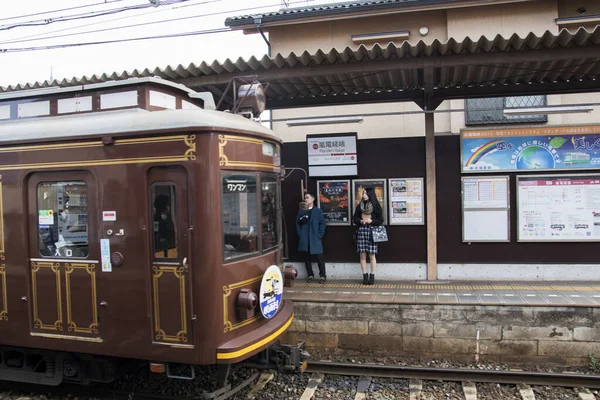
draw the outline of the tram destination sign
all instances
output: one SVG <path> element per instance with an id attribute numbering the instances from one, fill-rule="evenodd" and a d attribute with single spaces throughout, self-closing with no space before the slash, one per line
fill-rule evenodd
<path id="1" fill-rule="evenodd" d="M 356 133 L 350 133 L 347 134 L 307 135 L 307 152 L 308 156 L 309 176 L 314 177 L 345 176 L 357 176 L 357 138 Z"/>
<path id="2" fill-rule="evenodd" d="M 461 131 L 461 169 L 463 173 L 478 173 L 507 171 L 530 171 L 581 170 L 600 169 L 600 126 L 594 125 L 582 125 L 580 126 L 569 126 L 518 128 L 484 129 L 467 129 Z"/>

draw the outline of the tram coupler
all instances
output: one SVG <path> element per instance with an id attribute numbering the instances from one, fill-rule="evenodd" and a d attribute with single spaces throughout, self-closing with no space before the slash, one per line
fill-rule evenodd
<path id="1" fill-rule="evenodd" d="M 305 349 L 305 341 L 298 341 L 296 345 L 275 344 L 258 354 L 246 363 L 246 366 L 259 369 L 275 369 L 281 373 L 302 373 L 305 371 L 310 355 Z"/>

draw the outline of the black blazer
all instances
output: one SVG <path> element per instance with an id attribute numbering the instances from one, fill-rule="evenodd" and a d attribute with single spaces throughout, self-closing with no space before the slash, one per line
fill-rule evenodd
<path id="1" fill-rule="evenodd" d="M 383 215 L 381 206 L 375 203 L 373 211 L 371 215 L 372 221 L 372 226 L 379 226 L 383 224 Z M 359 226 L 361 225 L 362 217 L 362 213 L 360 207 L 360 203 L 356 208 L 353 217 L 353 223 Z"/>

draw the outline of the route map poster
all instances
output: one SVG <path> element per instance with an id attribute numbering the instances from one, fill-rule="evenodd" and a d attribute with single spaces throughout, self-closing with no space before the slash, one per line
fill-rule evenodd
<path id="1" fill-rule="evenodd" d="M 600 174 L 596 175 L 583 175 L 521 176 L 517 178 L 518 223 L 518 240 L 523 242 L 528 241 L 550 241 L 561 242 L 574 241 L 578 242 L 593 241 L 600 241 Z"/>
<path id="2" fill-rule="evenodd" d="M 424 225 L 423 184 L 423 178 L 389 178 L 389 194 L 390 198 L 389 205 L 390 225 Z"/>
<path id="3" fill-rule="evenodd" d="M 323 213 L 327 225 L 350 225 L 351 221 L 349 213 L 350 211 L 349 194 L 350 180 L 335 180 L 331 181 L 317 181 L 318 191 L 318 206 Z"/>
<path id="4" fill-rule="evenodd" d="M 573 126 L 522 128 L 483 129 L 479 130 L 471 129 L 461 131 L 461 169 L 463 173 L 472 173 L 510 171 L 524 171 L 537 170 L 542 171 L 590 169 L 600 169 L 600 126 L 592 125 L 585 126 Z"/>

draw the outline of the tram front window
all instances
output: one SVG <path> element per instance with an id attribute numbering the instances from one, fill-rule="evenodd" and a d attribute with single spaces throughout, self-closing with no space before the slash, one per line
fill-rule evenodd
<path id="1" fill-rule="evenodd" d="M 41 256 L 65 258 L 76 257 L 83 258 L 88 256 L 89 252 L 88 227 L 88 192 L 86 182 L 76 181 L 69 182 L 41 182 L 37 188 L 37 203 L 39 248 Z"/>
<path id="2" fill-rule="evenodd" d="M 257 192 L 257 181 L 255 176 L 249 175 L 239 175 L 227 175 L 222 178 L 222 198 L 224 259 L 228 260 L 254 253 L 258 251 L 258 215 Z"/>

